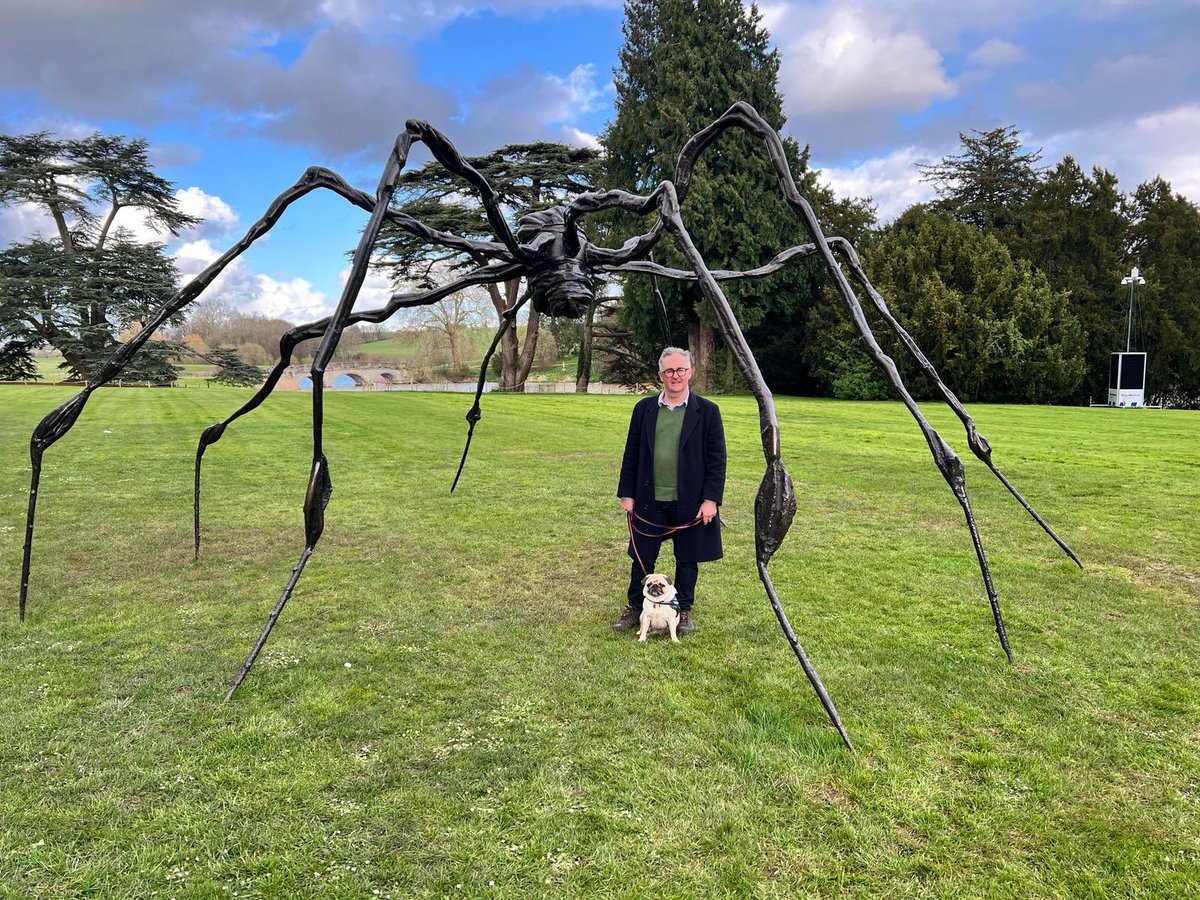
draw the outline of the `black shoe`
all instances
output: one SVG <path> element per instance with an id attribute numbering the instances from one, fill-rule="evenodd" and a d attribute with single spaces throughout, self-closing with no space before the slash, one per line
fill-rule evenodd
<path id="1" fill-rule="evenodd" d="M 617 620 L 613 623 L 612 628 L 618 631 L 624 631 L 633 629 L 639 626 L 641 611 L 631 606 L 626 606 Z"/>
<path id="2" fill-rule="evenodd" d="M 678 634 L 689 634 L 693 633 L 695 629 L 692 620 L 691 609 L 681 609 L 679 622 L 676 629 Z"/>

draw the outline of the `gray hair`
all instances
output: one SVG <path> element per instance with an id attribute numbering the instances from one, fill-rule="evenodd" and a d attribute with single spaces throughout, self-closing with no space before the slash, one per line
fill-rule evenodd
<path id="1" fill-rule="evenodd" d="M 686 358 L 687 365 L 690 369 L 692 362 L 689 351 L 676 347 L 667 347 L 662 350 L 659 359 L 659 371 L 662 371 L 665 360 L 668 356 L 675 355 L 681 355 Z"/>

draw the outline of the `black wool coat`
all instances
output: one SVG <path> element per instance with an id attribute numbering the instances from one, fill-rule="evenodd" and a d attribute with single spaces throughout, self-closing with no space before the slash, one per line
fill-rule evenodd
<path id="1" fill-rule="evenodd" d="M 678 458 L 677 503 L 679 524 L 689 522 L 697 516 L 701 503 L 707 499 L 721 506 L 726 473 L 726 448 L 720 411 L 718 405 L 693 392 L 689 396 L 680 437 Z M 652 520 L 655 490 L 653 480 L 654 437 L 659 406 L 657 394 L 640 400 L 634 407 L 623 457 L 617 493 L 617 497 L 633 497 L 635 514 Z M 691 562 L 718 560 L 723 555 L 719 519 L 708 525 L 697 525 L 676 534 L 674 552 L 677 560 Z"/>

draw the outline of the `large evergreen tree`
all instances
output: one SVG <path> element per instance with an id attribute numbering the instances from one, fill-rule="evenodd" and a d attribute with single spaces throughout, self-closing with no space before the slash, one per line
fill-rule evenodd
<path id="1" fill-rule="evenodd" d="M 662 180 L 673 180 L 677 155 L 688 139 L 741 99 L 752 104 L 777 131 L 785 124 L 776 82 L 780 62 L 755 3 L 746 8 L 740 0 L 626 0 L 623 44 L 615 71 L 616 115 L 603 136 L 612 186 L 647 194 Z M 750 268 L 762 264 L 782 248 L 804 241 L 799 223 L 783 201 L 762 144 L 742 132 L 730 130 L 702 155 L 683 209 L 683 219 L 704 259 L 714 268 Z M 661 282 L 660 286 L 677 330 L 685 332 L 696 372 L 695 385 L 702 391 L 714 377 L 717 340 L 713 319 L 697 286 L 676 282 Z M 795 270 L 764 280 L 724 285 L 744 330 L 759 324 L 781 294 L 806 289 L 801 274 Z M 662 340 L 648 279 L 633 277 L 625 283 L 624 323 L 634 335 L 643 358 L 656 361 Z M 791 140 L 784 142 L 799 188 L 810 195 L 816 182 L 806 170 L 807 155 Z M 687 264 L 666 239 L 655 252 L 657 261 L 681 268 Z M 644 230 L 647 222 L 626 217 L 616 225 L 621 237 Z"/>
<path id="2" fill-rule="evenodd" d="M 1110 351 L 1124 348 L 1123 297 L 1117 286 L 1128 269 L 1127 246 L 1129 225 L 1122 193 L 1118 190 L 1116 175 L 1095 167 L 1090 178 L 1070 155 L 1041 177 L 1020 211 L 1023 227 L 1020 234 L 1009 232 L 1000 234 L 1015 257 L 1027 259 L 1046 276 L 1054 290 L 1067 291 L 1072 310 L 1086 332 L 1086 374 L 1074 396 L 1058 398 L 1083 402 L 1106 397 Z"/>
<path id="3" fill-rule="evenodd" d="M 59 349 L 71 374 L 86 379 L 116 350 L 121 332 L 151 316 L 175 292 L 177 273 L 161 244 L 140 244 L 113 223 L 124 208 L 141 209 L 149 226 L 174 235 L 199 220 L 180 212 L 172 184 L 152 172 L 146 140 L 98 134 L 75 140 L 59 140 L 43 132 L 21 136 L 0 135 L 0 204 L 28 203 L 43 209 L 54 222 L 56 237 L 17 243 L 0 254 L 0 296 L 5 297 L 0 355 L 11 361 L 46 343 Z M 183 349 L 160 341 L 149 341 L 125 372 L 125 377 L 162 383 L 172 381 L 177 371 L 170 358 Z"/>
<path id="4" fill-rule="evenodd" d="M 1021 209 L 1037 185 L 1040 151 L 1024 151 L 1019 132 L 1015 126 L 1002 126 L 983 132 L 972 130 L 972 135 L 958 134 L 963 150 L 962 154 L 944 157 L 938 164 L 920 166 L 924 180 L 934 184 L 938 197 L 932 208 L 981 229 L 1021 232 Z"/>

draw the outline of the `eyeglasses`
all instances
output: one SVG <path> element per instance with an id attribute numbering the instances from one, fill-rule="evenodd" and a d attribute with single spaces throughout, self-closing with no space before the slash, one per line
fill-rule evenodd
<path id="1" fill-rule="evenodd" d="M 690 370 L 690 367 L 681 367 L 677 368 L 671 368 L 662 370 L 660 374 L 665 377 L 685 377 Z"/>

